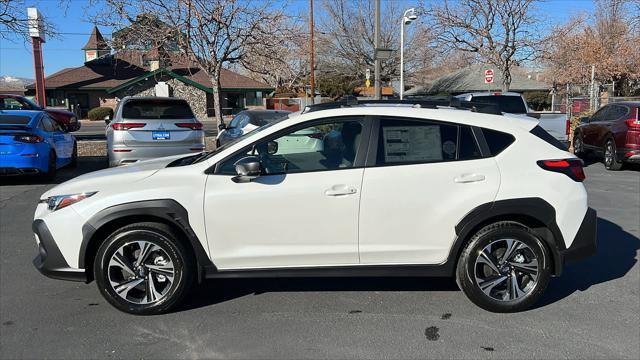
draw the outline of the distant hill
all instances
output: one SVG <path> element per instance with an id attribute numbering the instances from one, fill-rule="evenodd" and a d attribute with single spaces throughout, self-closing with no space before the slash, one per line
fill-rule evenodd
<path id="1" fill-rule="evenodd" d="M 33 83 L 33 79 L 23 78 L 4 75 L 0 77 L 0 89 L 7 89 L 23 90 L 26 85 Z"/>

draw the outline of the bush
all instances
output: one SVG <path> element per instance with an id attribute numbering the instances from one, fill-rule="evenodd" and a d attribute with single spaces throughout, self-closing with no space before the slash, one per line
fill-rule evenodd
<path id="1" fill-rule="evenodd" d="M 113 115 L 113 109 L 109 107 L 98 107 L 91 109 L 88 113 L 88 118 L 93 121 L 102 120 L 104 120 L 107 116 L 112 117 Z"/>

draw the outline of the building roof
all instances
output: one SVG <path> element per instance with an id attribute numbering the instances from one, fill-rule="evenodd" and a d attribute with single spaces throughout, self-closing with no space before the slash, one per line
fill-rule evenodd
<path id="1" fill-rule="evenodd" d="M 94 25 L 92 32 L 86 44 L 82 48 L 82 50 L 106 50 L 110 48 L 100 32 L 98 28 Z"/>
<path id="2" fill-rule="evenodd" d="M 151 76 L 163 74 L 170 76 L 211 93 L 212 83 L 210 78 L 205 72 L 194 66 L 188 66 L 178 60 L 173 64 L 152 72 L 136 64 L 135 58 L 139 58 L 140 54 L 120 54 L 112 55 L 87 62 L 83 66 L 72 68 L 67 68 L 45 77 L 45 89 L 108 90 L 118 88 L 112 92 L 136 83 L 141 80 Z M 220 81 L 222 89 L 227 90 L 238 89 L 273 90 L 273 87 L 223 68 Z M 31 84 L 26 87 L 30 89 L 35 88 L 35 84 Z"/>
<path id="3" fill-rule="evenodd" d="M 482 91 L 493 90 L 501 90 L 503 77 L 501 72 L 494 68 L 494 82 L 489 85 L 484 83 L 484 70 L 492 67 L 491 66 L 481 65 L 474 65 L 443 76 L 433 81 L 432 83 L 418 86 L 404 92 L 405 96 L 415 95 L 452 94 Z M 512 81 L 510 87 L 510 91 L 520 92 L 527 91 L 547 91 L 551 89 L 551 85 L 543 81 L 539 81 L 524 69 L 520 68 L 516 68 L 512 70 Z"/>

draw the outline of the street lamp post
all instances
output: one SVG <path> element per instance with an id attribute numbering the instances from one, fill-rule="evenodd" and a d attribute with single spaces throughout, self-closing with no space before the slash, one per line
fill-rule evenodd
<path id="1" fill-rule="evenodd" d="M 400 100 L 403 100 L 404 84 L 404 35 L 405 31 L 404 30 L 404 26 L 409 24 L 413 21 L 417 19 L 414 8 L 410 8 L 404 12 L 401 23 L 400 49 Z"/>

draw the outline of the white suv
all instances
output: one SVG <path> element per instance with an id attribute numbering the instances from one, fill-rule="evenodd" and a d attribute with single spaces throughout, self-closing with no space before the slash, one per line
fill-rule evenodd
<path id="1" fill-rule="evenodd" d="M 42 273 L 53 278 L 88 282 L 95 279 L 102 294 L 116 309 L 135 314 L 154 314 L 168 311 L 184 298 L 193 281 L 211 278 L 324 276 L 455 276 L 461 289 L 476 304 L 491 311 L 508 312 L 525 309 L 540 298 L 551 276 L 560 275 L 565 264 L 596 252 L 596 212 L 588 208 L 581 161 L 563 149 L 535 121 L 438 106 L 429 103 L 359 104 L 345 103 L 321 104 L 257 129 L 213 152 L 145 161 L 125 167 L 102 170 L 77 177 L 44 193 L 38 205 L 33 226 L 40 253 L 33 262 Z M 279 154 L 277 140 L 310 127 L 322 130 L 323 147 Z"/>

